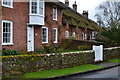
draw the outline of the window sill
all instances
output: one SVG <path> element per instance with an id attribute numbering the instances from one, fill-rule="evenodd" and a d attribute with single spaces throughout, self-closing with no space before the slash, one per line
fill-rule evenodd
<path id="1" fill-rule="evenodd" d="M 42 44 L 48 44 L 48 42 L 42 42 Z"/>
<path id="2" fill-rule="evenodd" d="M 2 43 L 3 47 L 5 44 L 5 46 L 10 45 L 11 45 L 11 46 L 15 44 L 12 43 Z"/>
<path id="3" fill-rule="evenodd" d="M 34 14 L 28 14 L 31 16 L 35 16 L 44 17 L 44 15 Z"/>
<path id="4" fill-rule="evenodd" d="M 13 6 L 1 5 L 4 7 L 13 9 Z"/>
<path id="5" fill-rule="evenodd" d="M 52 42 L 55 43 L 59 43 L 57 42 Z"/>
<path id="6" fill-rule="evenodd" d="M 54 21 L 58 21 L 58 19 L 53 19 Z"/>

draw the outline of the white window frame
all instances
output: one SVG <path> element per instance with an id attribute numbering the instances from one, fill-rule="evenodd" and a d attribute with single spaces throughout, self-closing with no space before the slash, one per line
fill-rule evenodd
<path id="1" fill-rule="evenodd" d="M 53 41 L 54 39 L 54 29 L 56 32 L 55 37 L 55 41 L 52 42 L 54 43 L 58 43 L 58 29 L 57 28 L 53 28 Z"/>
<path id="2" fill-rule="evenodd" d="M 66 31 L 65 36 L 67 40 L 69 37 L 69 31 Z"/>
<path id="3" fill-rule="evenodd" d="M 82 40 L 85 40 L 85 34 L 86 33 L 82 32 Z"/>
<path id="4" fill-rule="evenodd" d="M 74 31 L 72 35 L 74 37 L 76 37 L 76 33 Z"/>
<path id="5" fill-rule="evenodd" d="M 85 39 L 87 39 L 87 34 L 85 32 Z"/>
<path id="6" fill-rule="evenodd" d="M 44 14 L 45 4 L 44 0 L 36 0 L 37 4 L 37 13 L 32 13 L 32 0 L 30 0 L 30 15 L 36 15 L 44 17 Z M 41 16 L 40 12 L 40 2 L 44 3 L 43 4 L 43 8 L 42 6 L 43 10 L 42 12 L 43 12 Z M 35 0 L 33 0 L 33 1 L 34 1 Z"/>
<path id="7" fill-rule="evenodd" d="M 13 8 L 13 0 L 6 0 L 6 1 L 10 2 L 10 5 L 4 4 L 4 2 L 5 0 L 2 0 L 2 6 L 10 8 Z"/>
<path id="8" fill-rule="evenodd" d="M 42 27 L 42 41 L 43 45 L 44 43 L 48 43 L 48 27 Z M 43 28 L 47 30 L 46 33 L 46 42 L 43 42 Z"/>
<path id="9" fill-rule="evenodd" d="M 53 7 L 53 20 L 56 20 L 57 22 L 58 18 L 58 11 L 56 7 Z M 57 15 L 54 15 L 54 10 L 56 10 L 55 14 Z"/>
<path id="10" fill-rule="evenodd" d="M 11 21 L 6 20 L 2 20 L 2 45 L 13 45 L 13 22 Z M 3 40 L 3 25 L 4 21 L 6 23 L 10 23 L 11 29 L 10 27 L 11 31 L 10 42 L 11 43 L 4 43 Z"/>

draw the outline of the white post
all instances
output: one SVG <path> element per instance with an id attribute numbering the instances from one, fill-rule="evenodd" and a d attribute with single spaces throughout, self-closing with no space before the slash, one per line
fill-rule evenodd
<path id="1" fill-rule="evenodd" d="M 95 61 L 103 61 L 103 45 L 97 46 L 93 45 L 93 49 L 95 52 Z"/>

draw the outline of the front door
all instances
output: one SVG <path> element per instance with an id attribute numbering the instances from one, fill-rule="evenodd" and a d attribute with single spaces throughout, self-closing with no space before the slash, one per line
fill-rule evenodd
<path id="1" fill-rule="evenodd" d="M 28 52 L 33 51 L 34 51 L 34 27 L 32 26 L 28 26 L 27 39 L 27 48 Z"/>

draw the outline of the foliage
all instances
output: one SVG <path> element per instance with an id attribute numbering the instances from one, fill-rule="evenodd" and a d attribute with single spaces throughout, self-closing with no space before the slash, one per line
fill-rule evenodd
<path id="1" fill-rule="evenodd" d="M 120 1 L 116 2 L 118 1 L 113 0 L 112 2 L 105 2 L 101 4 L 96 8 L 98 10 L 96 12 L 98 13 L 95 15 L 97 19 L 97 21 L 100 26 L 107 27 L 119 27 L 120 25 Z"/>
<path id="2" fill-rule="evenodd" d="M 63 48 L 59 48 L 61 47 L 58 45 L 52 44 L 49 46 L 45 46 L 44 49 L 46 53 L 55 53 L 63 51 Z"/>
<path id="3" fill-rule="evenodd" d="M 100 33 L 96 35 L 96 40 L 102 42 L 106 45 L 115 46 L 119 46 L 120 44 L 119 40 L 120 42 L 120 29 L 116 28 L 111 28 L 106 31 L 100 32 Z"/>
<path id="4" fill-rule="evenodd" d="M 46 52 L 44 49 L 42 50 L 37 50 L 36 52 L 40 54 L 45 54 Z"/>
<path id="5" fill-rule="evenodd" d="M 21 55 L 23 53 L 19 53 L 15 50 L 3 50 L 2 52 L 2 56 L 13 55 Z"/>

